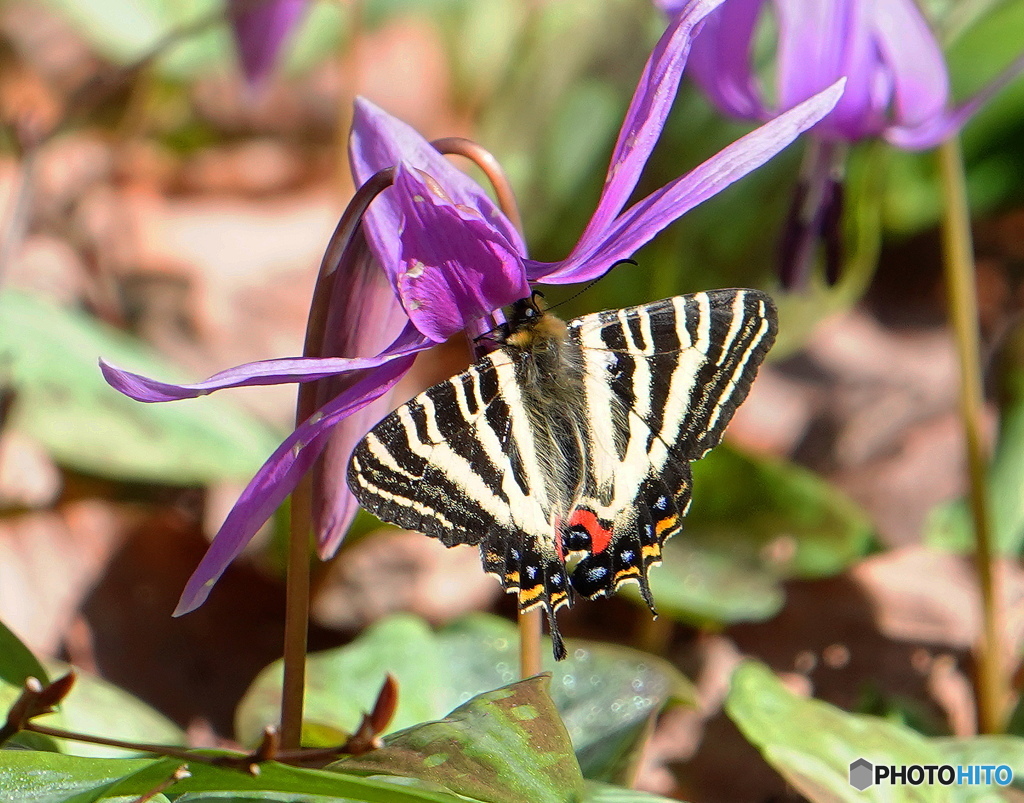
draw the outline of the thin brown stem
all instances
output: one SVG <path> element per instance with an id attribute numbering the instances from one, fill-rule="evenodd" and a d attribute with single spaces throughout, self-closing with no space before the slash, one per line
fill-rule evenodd
<path id="1" fill-rule="evenodd" d="M 155 744 L 133 742 L 74 732 L 30 722 L 25 725 L 24 730 L 56 738 L 123 749 L 127 751 L 150 753 L 185 760 L 211 764 L 215 764 L 215 756 L 206 755 L 192 751 L 186 748 Z"/>
<path id="2" fill-rule="evenodd" d="M 524 678 L 538 674 L 542 670 L 541 655 L 542 611 L 539 607 L 524 613 L 520 613 L 518 621 L 520 640 L 520 675 Z"/>
<path id="3" fill-rule="evenodd" d="M 289 543 L 286 579 L 286 603 L 283 656 L 284 670 L 280 730 L 282 748 L 291 749 L 300 747 L 304 699 L 305 669 L 310 600 L 310 543 L 312 486 L 308 473 L 299 483 L 291 498 Z M 351 244 L 367 206 L 379 193 L 393 182 L 394 169 L 388 168 L 372 176 L 357 192 L 341 217 L 324 255 L 312 297 L 304 347 L 304 356 L 322 356 L 328 308 L 338 267 L 345 252 Z M 311 382 L 299 385 L 296 408 L 296 426 L 302 424 L 315 412 L 316 384 Z"/>
<path id="4" fill-rule="evenodd" d="M 286 575 L 286 605 L 284 633 L 282 696 L 280 732 L 282 744 L 289 749 L 300 747 L 304 702 L 305 669 L 308 640 L 308 626 L 310 599 L 310 581 L 311 479 L 307 472 L 300 480 L 290 499 L 290 521 Z"/>
<path id="5" fill-rule="evenodd" d="M 961 375 L 960 402 L 968 471 L 970 508 L 974 527 L 974 557 L 982 614 L 982 634 L 975 650 L 979 730 L 984 733 L 1000 733 L 1004 727 L 1008 680 L 1000 654 L 999 636 L 1001 632 L 998 587 L 994 569 L 995 555 L 992 539 L 986 479 L 987 461 L 982 433 L 983 408 L 984 404 L 977 302 L 972 240 L 964 170 L 958 139 L 952 138 L 941 145 L 937 152 L 944 202 L 942 238 L 950 321 L 953 327 Z"/>

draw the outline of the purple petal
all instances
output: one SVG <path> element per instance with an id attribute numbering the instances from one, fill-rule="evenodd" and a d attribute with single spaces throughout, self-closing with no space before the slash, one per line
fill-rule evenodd
<path id="1" fill-rule="evenodd" d="M 528 263 L 531 275 L 535 274 L 546 282 L 555 284 L 585 281 L 601 275 L 615 262 L 629 256 L 674 220 L 765 162 L 826 115 L 835 105 L 842 93 L 844 81 L 839 81 L 831 87 L 741 138 L 689 173 L 658 190 L 636 204 L 616 219 L 604 239 L 588 252 L 574 252 L 567 260 L 557 263 Z"/>
<path id="2" fill-rule="evenodd" d="M 244 75 L 250 85 L 257 85 L 263 82 L 274 67 L 283 43 L 291 31 L 295 28 L 307 5 L 307 0 L 232 0 L 229 6 L 229 12 Z"/>
<path id="3" fill-rule="evenodd" d="M 776 0 L 775 5 L 779 27 L 777 57 L 779 107 L 784 110 L 795 106 L 843 77 L 850 37 L 866 35 L 867 29 L 860 29 L 852 23 L 857 13 L 857 7 L 868 8 L 871 4 L 858 0 L 830 0 L 826 2 L 807 2 L 803 0 Z"/>
<path id="4" fill-rule="evenodd" d="M 587 250 L 596 241 L 602 239 L 606 228 L 626 204 L 660 134 L 675 97 L 696 27 L 723 0 L 690 0 L 672 21 L 656 45 L 646 64 L 621 128 L 598 205 L 576 248 Z"/>
<path id="5" fill-rule="evenodd" d="M 402 216 L 399 263 L 401 272 L 397 277 L 397 289 L 407 313 L 419 331 L 437 343 L 466 328 L 469 322 L 529 294 L 529 287 L 520 257 L 513 244 L 508 241 L 474 210 L 454 205 L 450 199 L 443 198 L 414 171 L 402 163 L 396 173 L 394 185 L 389 191 Z"/>
<path id="6" fill-rule="evenodd" d="M 1024 52 L 999 75 L 967 102 L 957 108 L 934 117 L 926 123 L 916 127 L 892 126 L 884 132 L 885 139 L 897 147 L 909 150 L 919 150 L 934 147 L 955 133 L 986 103 L 1009 83 L 1024 72 Z"/>
<path id="7" fill-rule="evenodd" d="M 407 356 L 384 365 L 352 386 L 345 394 L 334 399 L 289 435 L 253 478 L 228 516 L 208 550 L 187 583 L 173 615 L 177 616 L 190 612 L 204 602 L 213 586 L 230 563 L 238 556 L 260 527 L 295 487 L 303 474 L 309 470 L 324 447 L 328 433 L 337 423 L 392 388 L 413 363 L 413 357 Z"/>
<path id="8" fill-rule="evenodd" d="M 843 77 L 847 78 L 846 90 L 835 108 L 815 131 L 818 135 L 850 141 L 880 134 L 885 125 L 891 91 L 891 79 L 876 47 L 872 25 L 873 4 L 859 0 L 840 0 L 824 3 L 807 3 L 803 0 L 776 0 L 779 22 L 778 70 L 780 109 L 789 109 Z"/>
<path id="9" fill-rule="evenodd" d="M 766 0 L 730 0 L 707 17 L 692 44 L 688 65 L 690 73 L 716 107 L 728 114 L 744 119 L 763 120 L 771 115 L 762 100 L 756 74 L 752 66 L 752 41 L 756 24 Z"/>
<path id="10" fill-rule="evenodd" d="M 265 360 L 239 366 L 220 372 L 201 382 L 190 384 L 176 384 L 166 383 L 121 369 L 100 359 L 100 367 L 106 381 L 117 390 L 134 399 L 143 402 L 164 402 L 198 397 L 226 388 L 311 381 L 351 371 L 373 368 L 422 350 L 430 344 L 410 325 L 385 353 L 369 358 L 288 358 Z"/>
<path id="11" fill-rule="evenodd" d="M 949 98 L 949 86 L 946 66 L 943 54 L 926 21 L 912 0 L 875 0 L 873 18 L 876 42 L 894 80 L 894 116 L 896 124 L 910 128 L 925 124 L 944 112 Z"/>
<path id="12" fill-rule="evenodd" d="M 372 254 L 360 229 L 336 268 L 336 279 L 329 304 L 321 353 L 325 355 L 371 355 L 382 351 L 400 334 L 408 319 L 379 263 Z M 331 557 L 338 548 L 358 508 L 358 503 L 349 490 L 345 478 L 352 449 L 368 430 L 390 410 L 392 392 L 388 391 L 345 419 L 331 430 L 323 453 L 313 468 L 313 519 L 320 556 L 324 559 Z M 357 375 L 348 374 L 327 378 L 316 383 L 315 407 L 321 408 L 331 399 L 347 391 L 359 379 Z"/>
<path id="13" fill-rule="evenodd" d="M 349 151 L 353 174 L 360 185 L 375 173 L 403 162 L 423 171 L 434 178 L 453 202 L 478 212 L 481 218 L 499 231 L 518 253 L 526 253 L 526 247 L 520 234 L 478 184 L 458 169 L 414 129 L 362 97 L 356 99 Z M 368 239 L 386 270 L 392 275 L 397 274 L 400 254 L 397 234 L 400 228 L 402 214 L 395 199 L 386 191 L 371 203 L 366 216 Z"/>

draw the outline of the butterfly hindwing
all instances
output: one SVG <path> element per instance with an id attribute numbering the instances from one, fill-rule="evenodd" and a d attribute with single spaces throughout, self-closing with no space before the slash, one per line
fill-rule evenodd
<path id="1" fill-rule="evenodd" d="M 648 568 L 661 562 L 662 543 L 679 530 L 690 501 L 691 478 L 688 464 L 719 443 L 729 420 L 748 392 L 761 361 L 774 340 L 776 328 L 774 305 L 764 293 L 748 290 L 723 290 L 666 299 L 652 304 L 584 316 L 569 323 L 569 336 L 579 342 L 585 361 L 588 389 L 594 389 L 588 402 L 596 418 L 601 418 L 613 399 L 620 400 L 627 412 L 625 423 L 618 426 L 622 434 L 601 443 L 599 422 L 592 451 L 598 455 L 593 472 L 611 475 L 613 492 L 607 500 L 583 499 L 573 517 L 605 523 L 597 531 L 608 530 L 573 570 L 572 585 L 582 596 L 593 598 L 613 593 L 623 582 L 637 582 L 645 599 L 654 610 L 647 580 Z M 619 462 L 607 465 L 612 449 Z"/>

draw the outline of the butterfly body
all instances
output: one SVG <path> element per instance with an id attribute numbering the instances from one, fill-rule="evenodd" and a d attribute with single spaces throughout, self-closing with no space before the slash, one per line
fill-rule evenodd
<path id="1" fill-rule="evenodd" d="M 508 592 L 518 592 L 520 611 L 542 606 L 548 611 L 556 657 L 565 656 L 553 613 L 579 595 L 592 599 L 612 593 L 625 582 L 635 582 L 654 611 L 647 578 L 650 566 L 660 563 L 662 543 L 678 530 L 690 502 L 690 463 L 716 444 L 775 336 L 775 310 L 768 296 L 753 290 L 720 290 L 587 315 L 566 323 L 540 308 L 535 297 L 516 302 L 498 337 L 500 345 L 464 372 L 421 393 L 379 422 L 355 449 L 349 469 L 349 486 L 363 505 L 383 520 L 439 538 L 446 545 L 479 543 L 485 570 L 495 575 Z"/>

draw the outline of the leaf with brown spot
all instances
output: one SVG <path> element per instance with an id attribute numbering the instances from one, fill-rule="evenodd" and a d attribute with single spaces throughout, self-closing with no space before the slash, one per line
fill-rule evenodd
<path id="1" fill-rule="evenodd" d="M 583 799 L 583 779 L 567 732 L 547 691 L 550 675 L 543 674 L 474 697 L 440 721 L 426 723 L 401 731 L 386 739 L 386 747 L 363 756 L 337 762 L 331 767 L 340 770 L 404 775 L 439 784 L 456 793 L 491 803 L 564 803 Z"/>

